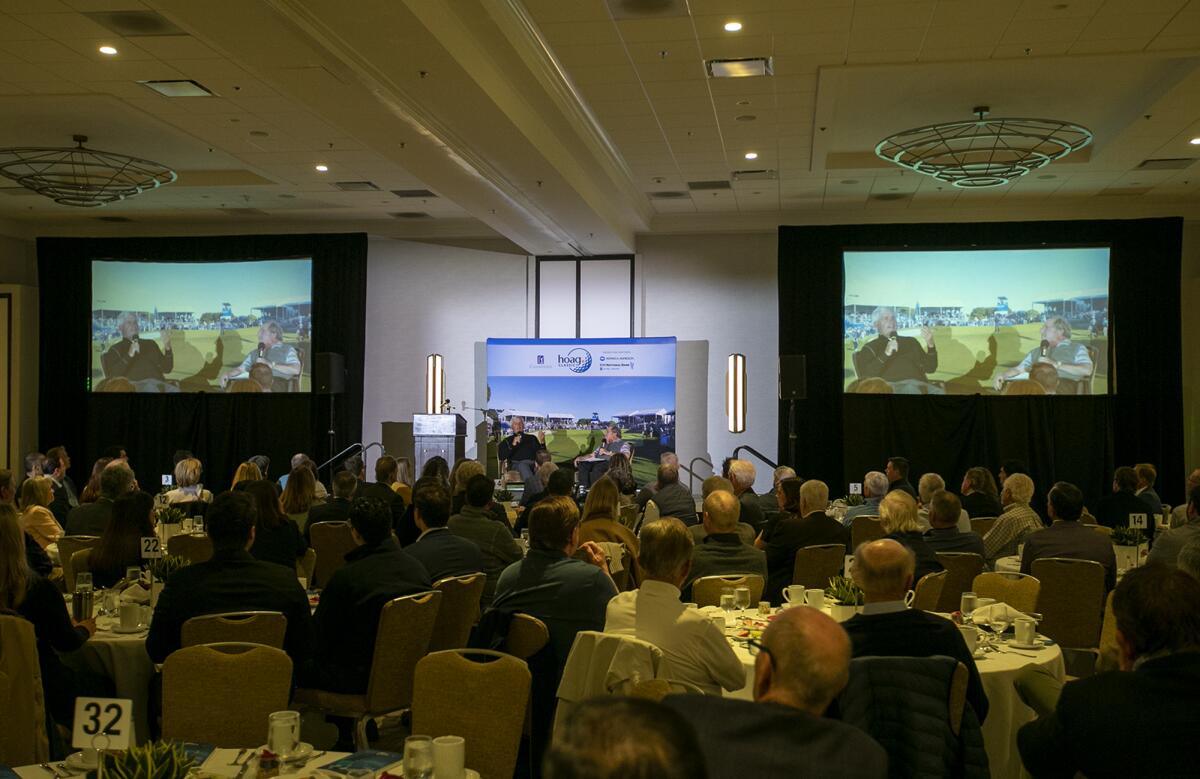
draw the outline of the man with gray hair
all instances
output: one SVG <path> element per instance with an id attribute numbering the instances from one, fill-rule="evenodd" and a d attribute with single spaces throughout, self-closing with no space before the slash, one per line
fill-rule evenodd
<path id="1" fill-rule="evenodd" d="M 1015 555 L 1019 546 L 1029 534 L 1043 529 L 1044 525 L 1040 517 L 1029 505 L 1035 490 L 1034 482 L 1026 474 L 1013 474 L 1006 479 L 1001 494 L 1001 503 L 1004 509 L 984 538 L 987 565 L 992 566 L 999 557 Z"/>
<path id="2" fill-rule="evenodd" d="M 774 779 L 821 775 L 873 779 L 887 776 L 887 754 L 876 741 L 859 729 L 822 715 L 849 680 L 850 643 L 843 628 L 816 609 L 794 608 L 784 611 L 764 630 L 754 662 L 753 702 L 725 697 L 686 695 L 670 695 L 662 702 L 679 713 L 695 728 L 709 775 L 715 779 L 734 776 Z"/>
<path id="3" fill-rule="evenodd" d="M 533 480 L 537 466 L 537 456 L 540 451 L 545 451 L 545 432 L 539 430 L 535 436 L 524 433 L 525 421 L 523 417 L 514 414 L 510 421 L 511 435 L 500 442 L 498 446 L 498 458 L 508 463 L 508 467 L 519 472 L 527 493 L 537 485 Z"/>
<path id="4" fill-rule="evenodd" d="M 648 502 L 663 485 L 657 481 L 646 484 L 637 494 L 634 499 L 640 510 L 644 508 Z M 670 465 L 679 468 L 679 460 L 678 456 L 675 452 L 665 451 L 660 454 L 660 467 Z"/>
<path id="5" fill-rule="evenodd" d="M 927 532 L 933 525 L 929 518 L 931 501 L 935 493 L 946 488 L 944 479 L 936 473 L 926 473 L 920 479 L 918 485 L 918 502 L 920 507 L 918 513 L 918 521 Z M 956 525 L 958 533 L 972 533 L 969 513 L 960 505 L 960 512 L 956 520 Z"/>
<path id="6" fill-rule="evenodd" d="M 860 545 L 855 551 L 851 572 L 852 578 L 864 590 L 865 602 L 863 612 L 842 623 L 853 645 L 853 656 L 930 657 L 937 655 L 948 656 L 962 663 L 968 671 L 967 699 L 982 724 L 988 712 L 988 703 L 974 659 L 955 623 L 946 618 L 908 607 L 904 599 L 912 586 L 916 562 L 913 552 L 896 540 L 882 539 Z"/>
<path id="7" fill-rule="evenodd" d="M 1054 315 L 1047 318 L 1041 329 L 1041 343 L 1027 354 L 1019 364 L 998 374 L 994 381 L 994 388 L 999 392 L 1007 380 L 1030 372 L 1033 364 L 1045 364 L 1055 368 L 1060 380 L 1058 394 L 1075 394 L 1075 385 L 1092 375 L 1093 363 L 1085 345 L 1071 341 L 1071 325 L 1061 316 Z"/>
<path id="8" fill-rule="evenodd" d="M 696 525 L 698 521 L 695 509 L 695 501 L 689 489 L 681 484 L 678 465 L 664 464 L 657 469 L 657 483 L 660 487 L 651 498 L 661 517 L 676 517 L 689 526 Z"/>
<path id="9" fill-rule="evenodd" d="M 724 491 L 714 491 L 704 500 L 702 526 L 706 534 L 697 541 L 692 556 L 692 570 L 684 595 L 690 600 L 692 583 L 698 578 L 706 576 L 746 573 L 761 575 L 765 583 L 767 576 L 767 566 L 765 553 L 746 542 L 739 532 L 740 505 L 732 493 Z"/>
<path id="10" fill-rule="evenodd" d="M 272 375 L 272 392 L 289 392 L 289 380 L 299 377 L 302 371 L 302 367 L 298 353 L 294 347 L 284 343 L 284 330 L 274 319 L 266 319 L 261 322 L 257 335 L 258 341 L 257 347 L 249 352 L 238 367 L 226 371 L 220 378 L 221 386 L 226 386 L 230 380 L 249 376 L 252 368 L 256 364 L 262 364 L 269 368 Z"/>
<path id="11" fill-rule="evenodd" d="M 780 512 L 777 497 L 779 485 L 784 479 L 798 478 L 795 470 L 787 466 L 778 466 L 773 473 L 773 484 L 772 489 L 760 496 L 759 501 L 761 507 L 769 522 L 772 515 Z"/>
<path id="12" fill-rule="evenodd" d="M 123 377 L 134 383 L 147 380 L 164 381 L 165 375 L 173 370 L 173 354 L 169 329 L 161 331 L 162 349 L 153 341 L 140 339 L 140 324 L 136 313 L 125 311 L 118 318 L 117 326 L 122 338 L 105 352 L 100 360 L 106 377 Z"/>
<path id="13" fill-rule="evenodd" d="M 828 486 L 818 480 L 807 480 L 800 487 L 800 511 L 794 515 L 785 515 L 774 527 L 769 541 L 764 541 L 761 534 L 754 544 L 766 552 L 769 579 L 762 598 L 774 604 L 781 603 L 783 589 L 792 583 L 796 553 L 803 547 L 827 544 L 841 544 L 848 549 L 850 544 L 850 531 L 837 520 L 827 515 L 828 499 Z"/>
<path id="14" fill-rule="evenodd" d="M 753 462 L 738 459 L 730 462 L 729 469 L 729 477 L 734 489 L 734 493 L 741 505 L 741 521 L 752 526 L 756 532 L 761 532 L 767 522 L 757 494 L 752 490 L 756 479 L 756 470 Z"/>
<path id="15" fill-rule="evenodd" d="M 843 518 L 843 523 L 848 527 L 852 524 L 855 517 L 862 516 L 879 517 L 879 504 L 889 488 L 889 482 L 887 477 L 883 472 L 875 471 L 870 471 L 863 478 L 862 489 L 863 503 L 857 506 L 850 507 Z"/>
<path id="16" fill-rule="evenodd" d="M 902 394 L 945 394 L 942 389 L 928 385 L 927 375 L 937 370 L 938 358 L 932 330 L 926 326 L 921 327 L 920 333 L 925 345 L 924 350 L 916 338 L 897 335 L 896 313 L 891 307 L 878 307 L 872 315 L 877 336 L 866 343 L 854 356 L 853 361 L 859 379 L 880 378 L 892 385 L 894 392 Z"/>

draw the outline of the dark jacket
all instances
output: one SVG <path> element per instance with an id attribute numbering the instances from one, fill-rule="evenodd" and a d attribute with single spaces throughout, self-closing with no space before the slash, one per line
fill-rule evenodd
<path id="1" fill-rule="evenodd" d="M 181 646 L 181 628 L 185 621 L 196 616 L 245 610 L 282 612 L 288 621 L 284 649 L 299 669 L 311 651 L 311 616 L 307 595 L 298 582 L 295 570 L 254 559 L 248 551 L 232 551 L 216 551 L 210 561 L 189 565 L 175 572 L 167 579 L 156 606 L 146 644 L 147 652 L 154 663 L 162 663 L 166 657 Z"/>
<path id="2" fill-rule="evenodd" d="M 151 340 L 138 338 L 138 353 L 130 359 L 129 354 L 133 344 L 126 338 L 112 345 L 101 357 L 102 367 L 106 378 L 117 376 L 125 377 L 131 381 L 150 379 L 164 380 L 166 373 L 173 371 L 173 351 L 169 348 L 164 355 L 157 343 Z"/>
<path id="3" fill-rule="evenodd" d="M 860 351 L 854 355 L 853 360 L 859 379 L 877 377 L 889 381 L 914 380 L 927 381 L 927 374 L 936 371 L 938 363 L 937 350 L 932 348 L 927 351 L 916 338 L 905 336 L 897 336 L 897 351 L 890 355 L 886 354 L 888 339 L 881 334 L 865 343 Z"/>
<path id="4" fill-rule="evenodd" d="M 72 673 L 59 657 L 58 652 L 71 652 L 80 648 L 88 639 L 87 629 L 73 625 L 69 611 L 61 593 L 49 580 L 35 574 L 27 582 L 25 598 L 17 609 L 18 613 L 33 625 L 36 639 L 43 687 L 47 707 L 58 722 L 69 722 L 73 713 L 75 692 Z"/>
<path id="5" fill-rule="evenodd" d="M 401 549 L 395 539 L 389 538 L 376 545 L 363 545 L 345 555 L 346 563 L 334 573 L 321 595 L 321 599 L 314 616 L 316 635 L 313 670 L 315 678 L 304 679 L 304 683 L 334 692 L 361 693 L 366 691 L 375 645 L 380 611 L 389 600 L 431 590 L 430 576 L 420 562 Z"/>
<path id="6" fill-rule="evenodd" d="M 1020 573 L 1031 574 L 1033 562 L 1039 559 L 1053 557 L 1063 557 L 1095 561 L 1105 567 L 1105 590 L 1112 590 L 1116 582 L 1116 569 L 1115 552 L 1111 540 L 1106 536 L 1077 521 L 1067 521 L 1059 520 L 1043 530 L 1025 536 Z"/>
<path id="7" fill-rule="evenodd" d="M 834 776 L 849 779 L 883 778 L 888 776 L 887 754 L 876 741 L 855 727 L 832 719 L 817 717 L 797 709 L 774 703 L 760 703 L 714 696 L 688 695 L 669 695 L 662 702 L 677 712 L 695 729 L 710 779 L 815 779 Z"/>
<path id="8" fill-rule="evenodd" d="M 766 547 L 768 579 L 763 598 L 774 604 L 780 604 L 783 589 L 792 583 L 796 552 L 803 547 L 827 544 L 842 544 L 849 550 L 851 530 L 820 510 L 801 517 L 794 515 L 787 516 L 776 524 Z"/>
<path id="9" fill-rule="evenodd" d="M 1195 776 L 1200 762 L 1200 742 L 1191 726 L 1197 724 L 1196 703 L 1200 698 L 1200 652 L 1173 654 L 1144 661 L 1136 670 L 1108 672 L 1066 683 L 1054 712 L 1020 728 L 1017 741 L 1023 763 L 1034 777 L 1073 777 L 1079 772 L 1091 779 L 1138 777 L 1174 777 Z M 1119 734 L 1113 731 L 1114 720 L 1120 721 Z"/>
<path id="10" fill-rule="evenodd" d="M 687 488 L 678 481 L 664 486 L 655 492 L 651 497 L 657 507 L 661 517 L 676 517 L 688 525 L 696 525 L 699 520 L 697 516 L 694 498 Z"/>
<path id="11" fill-rule="evenodd" d="M 449 576 L 459 576 L 484 571 L 484 566 L 482 552 L 476 543 L 456 535 L 446 527 L 431 529 L 425 533 L 413 544 L 404 550 L 423 566 L 433 581 Z"/>
<path id="12" fill-rule="evenodd" d="M 890 533 L 886 538 L 897 541 L 910 549 L 916 557 L 916 567 L 913 580 L 914 584 L 927 574 L 936 573 L 945 569 L 938 560 L 934 549 L 925 539 L 921 532 Z"/>
<path id="13" fill-rule="evenodd" d="M 83 504 L 70 511 L 64 529 L 66 535 L 86 535 L 101 536 L 108 525 L 112 517 L 113 502 L 107 498 L 101 497 L 96 502 Z"/>
<path id="14" fill-rule="evenodd" d="M 1139 493 L 1134 494 L 1146 504 L 1150 512 L 1156 515 L 1161 515 L 1163 507 L 1161 499 L 1153 487 L 1149 487 Z"/>
<path id="15" fill-rule="evenodd" d="M 351 499 L 334 497 L 324 504 L 315 504 L 309 509 L 308 520 L 305 526 L 304 535 L 306 541 L 311 542 L 311 528 L 315 523 L 334 521 L 348 521 L 350 509 L 352 503 Z"/>
<path id="16" fill-rule="evenodd" d="M 49 576 L 53 570 L 54 566 L 48 555 L 36 540 L 26 532 L 23 533 L 25 543 L 26 561 L 32 571 L 42 576 Z"/>
<path id="17" fill-rule="evenodd" d="M 962 509 L 967 511 L 969 517 L 973 518 L 986 517 L 997 517 L 1004 511 L 998 498 L 983 492 L 975 491 L 961 497 L 961 503 Z"/>
<path id="18" fill-rule="evenodd" d="M 750 487 L 738 497 L 740 508 L 739 521 L 747 524 L 754 528 L 756 532 L 761 532 L 766 524 L 766 516 L 762 509 L 758 495 Z"/>
<path id="19" fill-rule="evenodd" d="M 360 482 L 355 493 L 354 498 L 373 498 L 379 500 L 389 507 L 392 516 L 393 530 L 401 524 L 406 510 L 406 504 L 403 498 L 388 485 L 376 482 Z"/>
<path id="20" fill-rule="evenodd" d="M 918 499 L 918 495 L 916 490 L 910 482 L 906 479 L 901 479 L 889 483 L 888 493 L 899 490 L 907 493 L 915 499 Z"/>
<path id="21" fill-rule="evenodd" d="M 1147 527 L 1142 531 L 1152 540 L 1155 526 L 1155 519 L 1146 503 L 1131 490 L 1121 490 L 1105 496 L 1100 500 L 1094 513 L 1098 524 L 1110 527 L 1129 527 L 1129 515 L 1138 513 L 1147 515 Z"/>
<path id="22" fill-rule="evenodd" d="M 266 528 L 260 524 L 256 529 L 255 541 L 249 552 L 256 559 L 289 567 L 294 571 L 297 560 L 304 555 L 310 545 L 293 520 L 287 519 L 275 528 Z"/>
<path id="23" fill-rule="evenodd" d="M 962 533 L 955 527 L 948 528 L 932 528 L 924 533 L 924 540 L 934 553 L 943 552 L 969 552 L 978 554 L 986 560 L 986 553 L 982 538 L 975 532 Z"/>
<path id="24" fill-rule="evenodd" d="M 709 534 L 695 544 L 692 555 L 692 566 L 689 577 L 681 596 L 685 602 L 691 600 L 691 588 L 696 579 L 706 576 L 746 573 L 757 574 L 767 579 L 767 564 L 765 552 L 745 543 L 737 532 Z"/>

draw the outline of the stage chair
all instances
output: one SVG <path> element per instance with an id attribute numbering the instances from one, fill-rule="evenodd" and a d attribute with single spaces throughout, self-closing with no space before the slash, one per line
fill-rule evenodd
<path id="1" fill-rule="evenodd" d="M 316 562 L 313 576 L 320 587 L 326 586 L 332 576 L 344 563 L 344 556 L 358 547 L 352 536 L 350 523 L 345 521 L 316 522 L 309 530 L 312 548 L 316 551 Z M 310 587 L 314 586 L 310 579 Z"/>
<path id="2" fill-rule="evenodd" d="M 1006 573 L 984 572 L 974 578 L 972 589 L 978 597 L 992 598 L 1026 614 L 1038 611 L 1038 603 L 1041 583 L 1037 577 L 1016 573 Z"/>
<path id="3" fill-rule="evenodd" d="M 883 538 L 885 534 L 879 516 L 857 516 L 852 520 L 851 529 L 851 553 L 863 543 L 868 543 Z"/>
<path id="4" fill-rule="evenodd" d="M 700 606 L 720 606 L 720 597 L 724 589 L 729 588 L 746 587 L 750 588 L 751 604 L 755 605 L 762 600 L 762 594 L 765 584 L 763 577 L 757 574 L 743 573 L 701 577 L 695 580 L 692 585 L 692 591 L 693 601 Z"/>
<path id="5" fill-rule="evenodd" d="M 958 610 L 963 592 L 968 590 L 973 584 L 975 577 L 983 571 L 984 561 L 980 554 L 969 552 L 938 552 L 936 556 L 948 573 L 947 577 L 934 611 L 946 613 Z"/>
<path id="6" fill-rule="evenodd" d="M 912 608 L 927 611 L 935 611 L 942 592 L 948 578 L 948 571 L 941 571 L 924 575 L 916 584 L 914 598 L 912 602 Z"/>
<path id="7" fill-rule="evenodd" d="M 192 564 L 205 562 L 211 559 L 213 554 L 213 547 L 211 539 L 206 535 L 177 535 L 170 538 L 167 543 L 167 554 L 174 556 L 180 556 L 188 560 Z"/>
<path id="8" fill-rule="evenodd" d="M 429 652 L 463 648 L 467 646 L 472 626 L 477 622 L 480 614 L 480 601 L 487 577 L 482 572 L 462 576 L 441 578 L 433 584 L 434 589 L 443 593 L 429 647 Z"/>
<path id="9" fill-rule="evenodd" d="M 181 645 L 185 647 L 205 644 L 224 643 L 238 643 L 262 645 L 282 649 L 286 632 L 287 620 L 283 613 L 270 611 L 243 611 L 199 616 L 188 619 L 181 627 Z"/>
<path id="10" fill-rule="evenodd" d="M 829 586 L 829 579 L 841 572 L 846 554 L 845 544 L 824 544 L 804 547 L 797 550 L 794 560 L 792 585 L 803 585 L 806 589 L 815 588 L 824 589 Z"/>

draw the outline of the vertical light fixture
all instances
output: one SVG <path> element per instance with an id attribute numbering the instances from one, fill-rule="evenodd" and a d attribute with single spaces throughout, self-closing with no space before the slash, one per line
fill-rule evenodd
<path id="1" fill-rule="evenodd" d="M 742 354 L 735 353 L 728 356 L 726 377 L 725 401 L 728 431 L 732 433 L 744 433 L 746 428 L 746 357 Z"/>
<path id="2" fill-rule="evenodd" d="M 430 414 L 440 413 L 444 395 L 445 379 L 444 375 L 443 356 L 439 354 L 431 354 L 427 356 L 425 383 L 425 413 Z"/>

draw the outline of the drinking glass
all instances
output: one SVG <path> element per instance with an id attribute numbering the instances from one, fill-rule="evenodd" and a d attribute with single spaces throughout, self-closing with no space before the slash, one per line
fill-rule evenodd
<path id="1" fill-rule="evenodd" d="M 181 519 L 180 526 L 180 533 L 184 535 L 190 535 L 193 531 L 193 518 L 189 517 L 185 517 Z"/>
<path id="2" fill-rule="evenodd" d="M 989 620 L 989 624 L 993 631 L 997 642 L 1003 642 L 1002 636 L 1011 621 L 1008 615 L 995 609 L 995 612 Z"/>
<path id="3" fill-rule="evenodd" d="M 750 608 L 751 602 L 751 595 L 748 587 L 739 587 L 735 589 L 735 603 L 738 609 L 743 611 Z"/>
<path id="4" fill-rule="evenodd" d="M 141 571 L 141 566 L 130 566 L 126 568 L 125 575 L 125 580 L 127 585 L 131 585 L 140 581 Z"/>
<path id="5" fill-rule="evenodd" d="M 734 623 L 733 612 L 736 606 L 736 595 L 732 589 L 727 589 L 720 595 L 719 605 L 724 613 L 725 623 L 727 627 Z"/>
<path id="6" fill-rule="evenodd" d="M 428 736 L 407 736 L 404 746 L 403 769 L 405 779 L 430 779 L 433 771 L 432 738 Z"/>
<path id="7" fill-rule="evenodd" d="M 198 515 L 193 518 L 193 534 L 204 534 L 205 530 L 205 525 L 204 516 Z"/>
<path id="8" fill-rule="evenodd" d="M 76 582 L 76 586 L 75 588 L 77 592 L 92 591 L 93 589 L 93 575 L 89 572 L 77 572 L 75 576 Z"/>
<path id="9" fill-rule="evenodd" d="M 120 595 L 119 590 L 114 587 L 103 591 L 101 614 L 108 617 L 116 616 L 120 605 Z"/>
<path id="10" fill-rule="evenodd" d="M 268 715 L 268 749 L 276 755 L 285 758 L 295 753 L 299 743 L 300 721 L 300 713 L 295 711 L 277 711 Z"/>
<path id="11" fill-rule="evenodd" d="M 969 622 L 976 607 L 977 599 L 976 593 L 972 592 L 963 592 L 961 596 L 960 605 L 960 610 L 963 616 L 964 622 Z"/>

